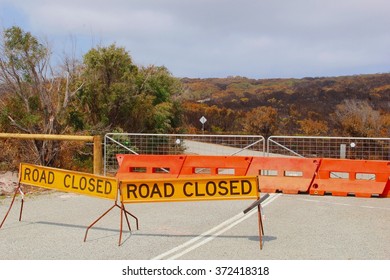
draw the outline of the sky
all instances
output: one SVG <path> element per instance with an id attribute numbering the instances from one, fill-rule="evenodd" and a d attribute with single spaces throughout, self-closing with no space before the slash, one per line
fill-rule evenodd
<path id="1" fill-rule="evenodd" d="M 50 44 L 57 55 L 74 52 L 80 57 L 93 47 L 115 45 L 126 49 L 136 64 L 144 66 L 153 65 L 167 67 L 174 77 L 205 78 L 222 78 L 232 76 L 239 76 L 258 79 L 275 78 L 323 77 L 381 73 L 390 73 L 390 0 L 183 0 L 33 0 L 0 0 L 0 27 L 4 29 L 15 25 L 39 38 L 45 38 Z"/>

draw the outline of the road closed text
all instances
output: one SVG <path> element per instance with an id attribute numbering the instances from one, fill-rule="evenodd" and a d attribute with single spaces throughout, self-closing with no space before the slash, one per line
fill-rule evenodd
<path id="1" fill-rule="evenodd" d="M 77 193 L 92 196 L 111 199 L 115 199 L 117 192 L 117 183 L 116 179 L 111 177 L 97 176 L 87 173 L 75 172 L 67 170 L 46 167 L 35 165 L 26 164 L 22 163 L 20 169 L 21 173 L 20 178 L 21 183 L 27 184 L 39 187 Z"/>
<path id="2" fill-rule="evenodd" d="M 232 199 L 242 199 L 257 198 L 258 192 L 257 177 L 225 177 L 223 178 L 203 178 L 163 180 L 150 180 L 121 182 L 121 190 L 123 202 L 134 202 L 171 201 L 194 200 Z"/>

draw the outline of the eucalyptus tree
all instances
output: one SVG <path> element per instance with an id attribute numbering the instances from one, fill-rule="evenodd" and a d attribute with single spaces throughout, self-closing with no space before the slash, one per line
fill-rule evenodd
<path id="1" fill-rule="evenodd" d="M 63 134 L 67 128 L 67 110 L 73 98 L 83 85 L 79 77 L 79 67 L 70 67 L 70 64 L 57 64 L 53 66 L 51 59 L 51 50 L 47 42 L 41 41 L 29 32 L 25 32 L 20 27 L 14 26 L 2 31 L 0 46 L 0 84 L 1 88 L 0 99 L 0 127 L 3 132 L 14 132 L 32 134 Z M 28 146 L 40 164 L 49 165 L 55 160 L 59 150 L 58 143 L 51 141 L 29 141 Z M 67 62 L 72 61 L 68 56 Z"/>
<path id="2" fill-rule="evenodd" d="M 84 122 L 91 129 L 105 130 L 109 131 L 116 130 L 131 132 L 169 132 L 174 126 L 179 124 L 179 116 L 178 103 L 173 99 L 180 91 L 180 83 L 178 79 L 174 78 L 164 66 L 139 66 L 135 65 L 129 52 L 113 44 L 107 47 L 100 46 L 92 49 L 84 55 L 84 73 L 85 85 L 77 95 L 80 101 L 80 105 L 85 113 Z"/>

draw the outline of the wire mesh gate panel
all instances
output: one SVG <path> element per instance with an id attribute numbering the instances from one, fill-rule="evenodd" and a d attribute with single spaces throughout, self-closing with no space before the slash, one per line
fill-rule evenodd
<path id="1" fill-rule="evenodd" d="M 263 136 L 241 135 L 206 135 L 184 134 L 146 134 L 124 133 L 110 133 L 105 135 L 104 142 L 104 175 L 116 173 L 118 166 L 116 158 L 116 154 L 147 154 L 164 155 L 187 154 L 212 155 L 265 156 L 265 140 Z"/>
<path id="2" fill-rule="evenodd" d="M 267 141 L 267 155 L 272 156 L 277 155 L 302 157 L 311 158 L 315 157 L 322 158 L 335 158 L 354 159 L 377 160 L 390 160 L 390 138 L 370 138 L 348 137 L 322 137 L 288 136 L 270 136 Z"/>

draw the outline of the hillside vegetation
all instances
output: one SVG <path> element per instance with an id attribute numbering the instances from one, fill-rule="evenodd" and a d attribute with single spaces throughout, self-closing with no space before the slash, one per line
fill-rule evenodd
<path id="1" fill-rule="evenodd" d="M 199 119 L 203 114 L 207 119 L 205 129 L 210 132 L 253 133 L 258 133 L 266 136 L 270 134 L 303 135 L 320 135 L 376 137 L 389 137 L 390 97 L 390 73 L 382 74 L 335 77 L 307 78 L 299 79 L 250 79 L 243 77 L 231 77 L 223 79 L 212 78 L 208 79 L 182 79 L 185 90 L 182 96 L 184 103 L 186 120 L 189 130 L 198 131 L 200 126 Z"/>

